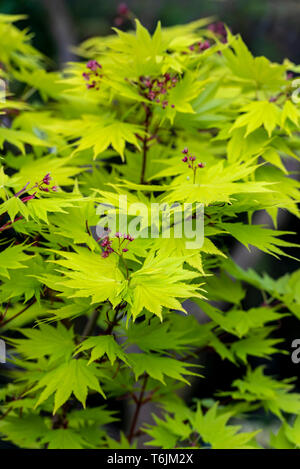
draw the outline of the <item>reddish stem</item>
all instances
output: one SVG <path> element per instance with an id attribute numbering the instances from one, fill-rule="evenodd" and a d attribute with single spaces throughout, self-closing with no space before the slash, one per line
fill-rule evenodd
<path id="1" fill-rule="evenodd" d="M 129 433 L 128 439 L 129 443 L 131 443 L 133 438 L 134 438 L 136 425 L 138 420 L 139 415 L 141 408 L 145 402 L 144 401 L 144 396 L 146 388 L 147 382 L 149 375 L 145 374 L 140 394 L 138 399 L 136 403 L 136 407 L 132 422 Z"/>

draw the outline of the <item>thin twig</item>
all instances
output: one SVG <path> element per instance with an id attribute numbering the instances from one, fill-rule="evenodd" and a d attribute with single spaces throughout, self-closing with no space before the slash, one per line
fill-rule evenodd
<path id="1" fill-rule="evenodd" d="M 2 226 L 0 228 L 0 232 L 5 231 L 3 230 L 10 229 L 12 227 L 13 223 L 14 223 L 24 218 L 23 216 L 19 216 L 14 219 L 14 221 L 9 221 Z"/>
<path id="2" fill-rule="evenodd" d="M 138 399 L 136 403 L 136 407 L 129 433 L 128 440 L 131 444 L 133 437 L 134 439 L 136 425 L 138 420 L 139 415 L 141 408 L 145 402 L 144 401 L 144 396 L 148 379 L 149 375 L 145 374 L 140 394 Z"/>
<path id="3" fill-rule="evenodd" d="M 146 117 L 145 120 L 145 133 L 143 141 L 143 157 L 141 175 L 140 183 L 143 184 L 145 183 L 145 177 L 147 160 L 148 140 L 148 133 L 150 121 L 151 113 L 149 107 L 145 106 Z"/>
<path id="4" fill-rule="evenodd" d="M 0 420 L 3 420 L 13 409 L 13 407 L 9 407 L 5 413 L 0 416 Z"/>
<path id="5" fill-rule="evenodd" d="M 104 333 L 106 335 L 110 335 L 112 332 L 114 328 L 118 323 L 121 318 L 121 316 L 119 317 L 118 315 L 120 310 L 125 309 L 123 308 L 127 305 L 125 304 L 119 303 L 121 304 L 117 305 L 113 319 L 109 323 L 108 327 Z"/>
<path id="6" fill-rule="evenodd" d="M 9 318 L 5 321 L 4 322 L 0 322 L 0 326 L 3 327 L 22 314 L 27 310 L 37 301 L 36 298 L 35 298 L 31 300 L 29 304 L 28 304 L 19 312 L 13 316 Z"/>
<path id="7" fill-rule="evenodd" d="M 9 307 L 10 303 L 8 302 L 5 308 L 5 310 L 3 314 L 4 315 L 0 315 L 0 324 L 3 320 L 4 321 L 5 318 Z"/>

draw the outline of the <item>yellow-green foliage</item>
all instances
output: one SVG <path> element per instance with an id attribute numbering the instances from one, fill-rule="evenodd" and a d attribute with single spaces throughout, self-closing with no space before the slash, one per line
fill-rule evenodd
<path id="1" fill-rule="evenodd" d="M 287 72 L 297 68 L 291 63 L 275 64 L 263 57 L 254 58 L 240 37 L 227 32 L 227 43 L 207 28 L 208 20 L 165 29 L 158 24 L 153 36 L 136 20 L 136 32 L 115 31 L 110 37 L 89 39 L 78 48 L 79 62 L 68 64 L 62 72 L 48 72 L 46 59 L 30 45 L 30 36 L 12 23 L 20 18 L 0 15 L 1 75 L 7 85 L 7 101 L 1 103 L 0 148 L 1 245 L 0 262 L 0 335 L 7 343 L 10 370 L 7 384 L 0 389 L 0 435 L 24 448 L 135 448 L 135 428 L 115 442 L 103 427 L 119 418 L 110 408 L 111 400 L 120 397 L 135 402 L 155 400 L 163 409 L 163 417 L 155 417 L 155 424 L 140 427 L 152 437 L 151 444 L 164 449 L 184 446 L 222 448 L 257 448 L 256 432 L 238 432 L 239 427 L 227 421 L 262 408 L 282 419 L 281 431 L 270 439 L 272 447 L 300 447 L 300 395 L 292 392 L 293 386 L 269 376 L 262 367 L 250 369 L 250 357 L 268 358 L 279 350 L 281 340 L 271 335 L 282 317 L 290 314 L 300 318 L 300 271 L 278 280 L 239 268 L 229 257 L 230 238 L 276 257 L 287 256 L 295 243 L 284 240 L 285 232 L 276 230 L 278 210 L 283 209 L 298 217 L 299 183 L 288 175 L 287 159 L 300 160 L 299 107 L 290 99 L 294 88 Z M 92 229 L 100 220 L 95 210 L 101 204 L 114 204 L 121 194 L 131 203 L 204 203 L 204 242 L 201 248 L 186 249 L 186 239 L 136 238 L 123 252 L 116 237 L 110 240 L 113 251 L 106 256 Z M 206 347 L 241 369 L 244 378 L 234 381 L 229 405 L 226 393 L 215 394 L 191 407 L 173 393 L 175 389 L 206 378 L 206 368 L 199 368 L 195 359 Z M 247 311 L 242 304 L 249 285 L 261 291 L 266 301 Z M 211 320 L 201 325 L 191 313 L 183 314 L 186 299 L 200 307 Z M 264 209 L 270 216 L 270 227 L 253 225 L 253 213 Z M 185 146 L 200 165 L 194 172 L 183 160 Z M 211 304 L 208 300 L 227 302 L 226 313 Z M 99 407 L 89 407 L 87 397 L 96 394 Z M 148 227 L 147 216 L 142 221 Z"/>

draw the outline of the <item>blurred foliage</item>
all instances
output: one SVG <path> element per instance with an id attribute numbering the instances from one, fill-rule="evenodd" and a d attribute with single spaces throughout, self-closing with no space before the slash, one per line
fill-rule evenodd
<path id="1" fill-rule="evenodd" d="M 265 55 L 272 60 L 281 61 L 285 56 L 298 63 L 300 56 L 298 45 L 300 37 L 300 33 L 298 21 L 300 10 L 300 2 L 296 0 L 200 0 L 128 0 L 127 3 L 129 7 L 141 20 L 148 28 L 153 29 L 158 19 L 166 26 L 188 22 L 203 16 L 213 15 L 230 26 L 234 33 L 241 33 L 245 41 L 255 55 Z M 64 3 L 73 25 L 75 38 L 79 42 L 91 36 L 108 34 L 115 21 L 119 0 L 59 0 L 59 2 Z M 57 46 L 50 31 L 50 25 L 51 21 L 45 9 L 46 0 L 1 0 L 0 5 L 0 12 L 5 13 L 25 13 L 30 17 L 25 23 L 35 34 L 34 44 L 47 55 L 56 58 Z M 125 23 L 124 28 L 132 26 Z"/>
<path id="2" fill-rule="evenodd" d="M 280 61 L 286 56 L 296 63 L 300 63 L 300 52 L 298 46 L 300 35 L 298 21 L 300 10 L 300 2 L 296 0 L 251 0 L 247 2 L 242 0 L 142 0 L 128 0 L 127 3 L 132 11 L 140 18 L 143 23 L 153 31 L 156 22 L 159 18 L 165 26 L 183 23 L 202 17 L 213 15 L 228 24 L 234 33 L 240 32 L 254 55 L 265 55 L 275 61 Z M 90 37 L 105 35 L 109 33 L 117 15 L 118 0 L 60 0 L 66 7 L 66 12 L 71 23 L 76 43 Z M 58 39 L 53 32 L 56 26 L 47 13 L 45 0 L 0 0 L 0 13 L 27 14 L 29 18 L 18 25 L 33 30 L 34 36 L 33 44 L 56 62 L 58 58 Z M 211 374 L 207 374 L 206 385 L 202 385 L 200 389 L 194 390 L 198 397 L 205 397 L 217 389 L 226 387 L 238 375 L 235 367 L 229 363 L 225 365 L 219 357 L 208 353 L 202 358 Z M 275 279 L 295 269 L 299 266 L 294 260 L 276 260 L 264 255 L 256 266 L 257 272 L 268 271 Z M 289 356 L 279 355 L 269 364 L 268 371 L 283 377 L 290 377 L 297 371 Z M 284 318 L 279 336 L 286 338 L 282 348 L 289 350 L 292 339 L 300 335 L 299 322 L 293 318 Z M 253 288 L 244 300 L 245 307 L 250 308 L 257 299 Z M 299 223 L 294 217 L 289 219 L 289 226 L 284 226 L 286 230 L 299 232 Z M 132 26 L 129 22 L 122 25 L 122 29 L 128 29 Z M 253 365 L 260 365 L 260 359 L 253 359 Z M 299 391 L 299 380 L 296 387 Z"/>

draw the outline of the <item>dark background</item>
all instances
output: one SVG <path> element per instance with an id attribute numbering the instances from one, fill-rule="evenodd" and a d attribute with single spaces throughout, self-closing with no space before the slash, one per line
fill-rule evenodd
<path id="1" fill-rule="evenodd" d="M 127 4 L 145 26 L 153 30 L 159 18 L 165 26 L 189 22 L 204 16 L 215 16 L 229 25 L 234 33 L 240 32 L 253 53 L 257 55 L 265 55 L 272 60 L 281 60 L 285 57 L 300 63 L 300 44 L 300 0 L 127 0 Z M 55 59 L 64 59 L 68 57 L 67 51 L 71 43 L 76 43 L 94 35 L 108 34 L 117 14 L 118 0 L 0 0 L 0 13 L 26 13 L 30 18 L 22 24 L 29 26 L 35 35 L 34 43 L 48 55 Z"/>
<path id="2" fill-rule="evenodd" d="M 300 63 L 300 0 L 142 0 L 127 0 L 127 4 L 144 25 L 152 31 L 155 27 L 157 20 L 161 20 L 163 26 L 185 23 L 202 17 L 215 16 L 216 20 L 225 22 L 231 29 L 233 33 L 240 33 L 254 55 L 265 55 L 271 60 L 280 62 L 286 57 L 296 63 Z M 109 35 L 117 17 L 118 0 L 0 0 L 0 13 L 29 15 L 27 19 L 19 23 L 20 27 L 28 27 L 34 34 L 33 43 L 40 50 L 53 59 L 53 68 L 62 66 L 64 62 L 75 59 L 70 47 L 92 36 Z M 245 371 L 223 361 L 214 353 L 203 357 L 206 379 L 197 384 L 189 397 L 209 397 L 218 389 L 228 390 L 233 379 Z M 280 261 L 266 255 L 247 256 L 245 251 L 241 250 L 236 255 L 242 260 L 243 268 L 250 266 L 260 272 L 267 271 L 271 276 L 277 278 L 300 267 L 296 261 L 285 258 Z M 269 372 L 281 378 L 300 375 L 300 365 L 292 364 L 290 355 L 274 355 L 268 366 Z M 290 344 L 294 338 L 300 337 L 300 322 L 294 318 L 287 318 L 282 321 L 281 329 L 275 334 L 286 339 L 281 348 L 291 353 Z M 299 220 L 289 215 L 281 215 L 280 229 L 299 232 Z M 257 305 L 262 299 L 256 290 L 250 290 L 244 305 L 245 309 Z M 131 29 L 131 24 L 125 22 L 120 29 Z M 299 249 L 288 252 L 299 257 Z M 252 360 L 252 365 L 260 365 L 261 360 Z M 300 379 L 298 378 L 297 390 L 300 391 Z M 239 250 L 238 246 L 232 246 L 233 251 Z M 260 223 L 269 221 L 262 218 Z"/>

